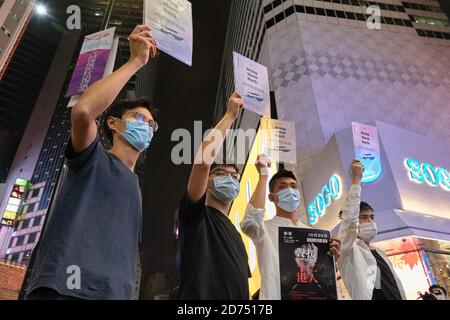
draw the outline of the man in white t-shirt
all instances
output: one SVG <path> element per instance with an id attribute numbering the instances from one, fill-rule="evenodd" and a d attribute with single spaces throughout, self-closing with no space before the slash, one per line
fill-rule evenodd
<path id="1" fill-rule="evenodd" d="M 270 163 L 266 156 L 260 155 L 257 160 L 256 166 L 259 173 L 259 181 L 248 205 L 245 216 L 241 224 L 241 229 L 247 236 L 251 238 L 256 248 L 261 279 L 260 300 L 280 300 L 281 296 L 279 263 L 278 234 L 279 227 L 311 228 L 303 223 L 299 220 L 298 210 L 300 203 L 300 194 L 296 177 L 291 171 L 281 170 L 275 174 L 269 183 L 269 200 L 275 204 L 276 210 L 276 216 L 270 220 L 264 221 L 264 217 L 267 185 Z M 330 245 L 330 251 L 335 255 L 337 260 L 340 254 L 340 241 L 332 237 Z"/>

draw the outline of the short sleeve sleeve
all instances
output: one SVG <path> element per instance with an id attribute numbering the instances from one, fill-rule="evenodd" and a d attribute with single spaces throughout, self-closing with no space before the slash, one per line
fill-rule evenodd
<path id="1" fill-rule="evenodd" d="M 192 203 L 189 199 L 188 195 L 186 191 L 181 201 L 180 200 L 179 214 L 179 218 L 181 223 L 185 223 L 191 221 L 189 220 L 197 219 L 201 218 L 201 217 L 204 212 L 206 196 L 206 194 L 196 203 Z"/>
<path id="2" fill-rule="evenodd" d="M 82 153 L 78 154 L 73 150 L 72 140 L 70 139 L 68 144 L 65 150 L 65 157 L 67 161 L 67 164 L 70 169 L 75 169 L 80 168 L 86 165 L 91 158 L 93 158 L 93 155 L 100 151 L 102 147 L 99 142 L 97 137 L 92 144 L 85 150 Z"/>

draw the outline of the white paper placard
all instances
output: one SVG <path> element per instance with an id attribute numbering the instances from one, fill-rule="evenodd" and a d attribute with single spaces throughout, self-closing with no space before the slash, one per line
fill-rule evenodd
<path id="1" fill-rule="evenodd" d="M 270 108 L 270 92 L 267 67 L 264 66 L 235 52 L 233 52 L 235 86 L 236 90 L 244 98 L 244 108 L 263 116 L 265 115 L 265 111 Z"/>
<path id="2" fill-rule="evenodd" d="M 186 0 L 144 0 L 144 18 L 145 24 L 151 28 L 151 32 L 157 43 L 159 49 L 186 64 L 192 67 L 193 41 L 192 4 Z"/>

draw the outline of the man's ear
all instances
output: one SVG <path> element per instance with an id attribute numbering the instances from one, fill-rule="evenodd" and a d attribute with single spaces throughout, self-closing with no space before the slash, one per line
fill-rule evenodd
<path id="1" fill-rule="evenodd" d="M 107 122 L 108 126 L 112 131 L 117 130 L 116 124 L 117 120 L 113 117 L 110 116 L 107 118 Z"/>
<path id="2" fill-rule="evenodd" d="M 208 177 L 206 189 L 207 191 L 212 189 L 214 188 L 214 184 L 213 180 L 209 177 Z"/>
<path id="3" fill-rule="evenodd" d="M 268 197 L 271 202 L 275 202 L 275 198 L 273 193 L 270 193 L 268 196 Z"/>

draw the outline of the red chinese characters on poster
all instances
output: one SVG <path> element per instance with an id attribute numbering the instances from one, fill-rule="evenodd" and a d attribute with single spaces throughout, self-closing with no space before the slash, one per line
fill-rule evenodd
<path id="1" fill-rule="evenodd" d="M 313 229 L 287 228 L 279 227 L 280 283 L 282 300 L 337 300 L 337 289 L 334 257 L 329 251 L 329 244 L 330 234 L 328 231 Z"/>

